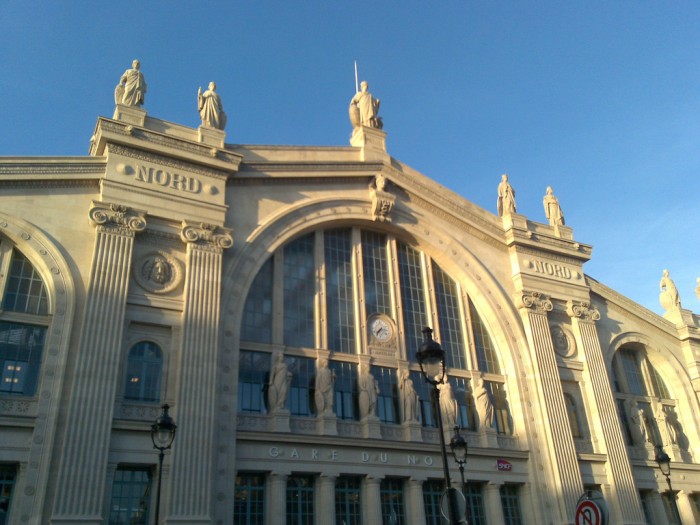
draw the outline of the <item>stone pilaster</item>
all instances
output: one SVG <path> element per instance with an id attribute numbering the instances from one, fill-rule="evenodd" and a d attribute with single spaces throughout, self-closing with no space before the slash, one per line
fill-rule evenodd
<path id="1" fill-rule="evenodd" d="M 486 483 L 484 486 L 484 495 L 486 514 L 488 517 L 488 521 L 489 525 L 505 525 L 505 521 L 503 511 L 502 502 L 500 494 L 500 484 Z"/>
<path id="2" fill-rule="evenodd" d="M 603 432 L 603 438 L 607 454 L 607 469 L 611 492 L 616 496 L 610 503 L 611 519 L 626 524 L 643 524 L 645 520 L 634 481 L 632 470 L 624 441 L 614 397 L 611 388 L 595 324 L 601 314 L 587 303 L 568 301 L 567 312 L 572 317 L 572 327 L 579 346 L 583 348 L 598 415 Z"/>
<path id="3" fill-rule="evenodd" d="M 113 372 L 119 370 L 126 301 L 135 233 L 145 230 L 146 224 L 144 213 L 120 205 L 94 202 L 88 214 L 96 229 L 96 234 L 89 280 L 86 295 L 85 313 L 81 328 L 82 335 L 76 361 L 75 381 L 69 403 L 60 471 L 56 479 L 71 481 L 58 484 L 52 523 L 74 523 L 78 520 L 82 525 L 101 524 L 105 490 L 105 477 L 112 424 L 114 401 L 118 382 L 123 376 Z"/>
<path id="4" fill-rule="evenodd" d="M 222 250 L 232 246 L 233 241 L 229 230 L 211 225 L 183 223 L 181 237 L 187 244 L 187 274 L 184 292 L 180 368 L 174 417 L 178 425 L 177 436 L 172 449 L 171 477 L 167 517 L 180 524 L 210 524 L 212 520 L 212 492 L 217 450 L 214 433 L 215 429 L 211 422 L 215 420 L 216 408 L 215 390 L 217 371 L 217 357 L 220 309 Z M 231 445 L 222 443 L 219 447 L 226 447 Z"/>
<path id="5" fill-rule="evenodd" d="M 664 504 L 660 493 L 654 491 L 650 498 L 650 509 L 652 516 L 653 521 L 651 522 L 657 525 L 664 525 L 668 524 L 668 520 Z"/>
<path id="6" fill-rule="evenodd" d="M 564 523 L 573 523 L 576 504 L 583 489 L 574 442 L 571 434 L 555 352 L 551 336 L 547 315 L 553 308 L 552 302 L 545 296 L 538 292 L 522 292 L 518 299 L 521 314 L 536 371 L 534 380 L 538 382 L 542 420 L 540 428 L 548 450 L 543 453 L 542 461 L 549 464 L 547 483 L 549 487 L 550 500 L 557 507 L 552 507 L 556 513 L 555 520 Z"/>
<path id="7" fill-rule="evenodd" d="M 691 525 L 700 523 L 700 512 L 695 512 L 694 504 L 690 499 L 690 494 L 686 491 L 679 491 L 677 494 L 677 504 L 683 525 Z"/>
<path id="8" fill-rule="evenodd" d="M 407 525 L 426 525 L 424 500 L 423 495 L 423 480 L 411 478 L 406 481 L 406 495 Z"/>
<path id="9" fill-rule="evenodd" d="M 336 477 L 331 475 L 326 475 L 322 474 L 317 479 L 315 495 L 315 511 L 316 523 L 324 523 L 333 524 L 336 522 L 335 515 L 335 485 Z"/>
<path id="10" fill-rule="evenodd" d="M 380 479 L 370 477 L 366 477 L 363 481 L 362 488 L 363 491 L 362 498 L 365 502 L 362 506 L 362 522 L 366 525 L 382 525 L 381 503 L 380 490 Z"/>
<path id="11" fill-rule="evenodd" d="M 269 477 L 268 487 L 269 487 L 267 500 L 266 517 L 266 523 L 277 525 L 286 525 L 286 500 L 287 474 L 272 472 Z"/>

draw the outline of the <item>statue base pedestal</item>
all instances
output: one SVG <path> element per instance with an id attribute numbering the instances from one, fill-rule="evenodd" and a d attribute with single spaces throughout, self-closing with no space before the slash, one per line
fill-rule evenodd
<path id="1" fill-rule="evenodd" d="M 686 326 L 693 327 L 695 326 L 692 311 L 676 306 L 672 306 L 668 308 L 664 306 L 663 301 L 660 301 L 667 310 L 663 315 L 663 317 L 673 323 L 677 327 L 682 327 Z"/>
<path id="2" fill-rule="evenodd" d="M 403 423 L 404 439 L 405 441 L 416 442 L 423 442 L 422 436 L 421 423 L 417 421 L 409 421 Z"/>
<path id="3" fill-rule="evenodd" d="M 130 124 L 144 127 L 147 113 L 146 111 L 138 107 L 130 106 L 126 106 L 121 104 L 117 104 L 114 112 L 113 119 Z"/>
<path id="4" fill-rule="evenodd" d="M 270 432 L 282 432 L 287 433 L 291 432 L 290 425 L 290 411 L 285 409 L 284 410 L 280 410 L 270 414 L 270 419 L 269 423 L 268 428 Z"/>
<path id="5" fill-rule="evenodd" d="M 381 439 L 381 424 L 379 418 L 376 416 L 367 416 L 361 420 L 362 428 L 362 433 L 364 438 Z"/>
<path id="6" fill-rule="evenodd" d="M 382 162 L 390 160 L 386 148 L 386 133 L 378 129 L 364 126 L 354 128 L 350 141 L 351 146 L 361 148 L 361 161 L 377 161 Z"/>
<path id="7" fill-rule="evenodd" d="M 337 419 L 335 414 L 324 414 L 319 416 L 317 420 L 317 434 L 319 435 L 334 436 L 338 435 L 337 426 Z"/>
<path id="8" fill-rule="evenodd" d="M 225 131 L 203 126 L 198 127 L 198 136 L 199 142 L 207 145 L 219 148 L 224 148 L 226 134 Z"/>

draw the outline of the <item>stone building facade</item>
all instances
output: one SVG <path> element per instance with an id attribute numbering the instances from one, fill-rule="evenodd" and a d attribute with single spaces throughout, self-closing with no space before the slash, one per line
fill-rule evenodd
<path id="1" fill-rule="evenodd" d="M 571 227 L 538 223 L 516 213 L 494 216 L 388 155 L 383 130 L 358 124 L 348 147 L 238 145 L 225 142 L 225 131 L 204 127 L 194 129 L 149 117 L 142 108 L 118 105 L 113 118 L 98 118 L 88 157 L 0 158 L 0 489 L 0 524 L 90 524 L 153 523 L 158 471 L 149 428 L 165 402 L 179 428 L 162 470 L 162 522 L 181 525 L 220 524 L 438 524 L 443 489 L 439 431 L 415 355 L 427 325 L 446 351 L 449 386 L 441 397 L 448 442 L 456 424 L 470 446 L 464 488 L 470 525 L 573 524 L 577 502 L 586 490 L 601 492 L 613 523 L 629 525 L 673 523 L 673 499 L 654 459 L 657 445 L 672 458 L 671 479 L 683 525 L 700 524 L 700 317 L 676 304 L 661 318 L 584 274 L 592 247 L 575 240 Z M 450 458 L 453 482 L 460 487 L 459 471 Z"/>

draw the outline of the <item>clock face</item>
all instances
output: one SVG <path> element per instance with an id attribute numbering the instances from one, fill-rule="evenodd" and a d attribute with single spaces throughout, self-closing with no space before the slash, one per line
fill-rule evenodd
<path id="1" fill-rule="evenodd" d="M 388 341 L 392 338 L 393 334 L 393 326 L 387 320 L 380 318 L 376 318 L 371 321 L 370 328 L 371 333 L 376 340 L 382 342 Z"/>

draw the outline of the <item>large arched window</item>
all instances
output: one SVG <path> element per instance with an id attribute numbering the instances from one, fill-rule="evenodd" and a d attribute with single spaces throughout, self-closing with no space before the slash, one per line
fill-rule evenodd
<path id="1" fill-rule="evenodd" d="M 157 344 L 147 341 L 143 341 L 136 344 L 130 349 L 128 357 L 124 397 L 128 400 L 148 402 L 156 402 L 160 401 L 162 368 L 163 362 L 161 350 Z"/>
<path id="2" fill-rule="evenodd" d="M 251 353 L 268 353 L 284 347 L 285 361 L 291 370 L 300 358 L 315 359 L 318 349 L 330 351 L 331 369 L 336 370 L 335 414 L 342 419 L 357 419 L 357 370 L 360 356 L 371 356 L 371 372 L 380 388 L 376 415 L 386 423 L 400 423 L 403 416 L 399 393 L 399 362 L 408 362 L 412 380 L 421 400 L 420 418 L 424 426 L 434 426 L 426 389 L 422 387 L 415 356 L 422 341 L 422 328 L 431 326 L 446 352 L 446 362 L 455 397 L 459 406 L 458 423 L 469 429 L 476 426 L 470 380 L 477 375 L 483 377 L 494 404 L 498 433 L 512 434 L 512 425 L 502 370 L 494 343 L 474 304 L 460 283 L 448 275 L 429 255 L 386 233 L 351 227 L 317 230 L 303 235 L 281 246 L 262 266 L 254 280 L 244 305 L 241 327 L 241 377 L 256 378 L 259 386 L 239 392 L 239 410 L 250 411 L 252 406 L 264 408 L 258 400 L 265 387 L 266 375 L 246 368 Z M 287 401 L 287 410 L 298 404 L 294 388 L 314 388 L 307 371 L 300 384 L 294 377 Z"/>
<path id="3" fill-rule="evenodd" d="M 0 363 L 2 367 L 0 381 L 0 395 L 14 395 L 31 396 L 35 394 L 38 385 L 44 344 L 49 321 L 49 307 L 46 287 L 41 277 L 28 259 L 9 242 L 0 239 L 0 331 Z"/>

